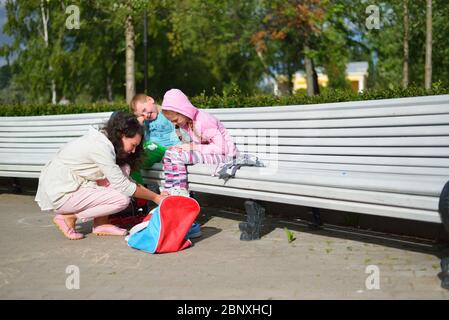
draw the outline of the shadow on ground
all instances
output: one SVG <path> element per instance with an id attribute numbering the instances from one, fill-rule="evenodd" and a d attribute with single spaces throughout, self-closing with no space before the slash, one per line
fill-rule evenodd
<path id="1" fill-rule="evenodd" d="M 434 255 L 440 259 L 444 257 L 449 257 L 449 246 L 448 242 L 440 242 L 412 237 L 402 236 L 367 230 L 329 224 L 324 224 L 319 227 L 312 225 L 309 221 L 298 219 L 284 219 L 267 215 L 264 220 L 263 227 L 261 231 L 261 238 L 267 235 L 277 228 L 284 229 L 286 228 L 294 233 L 297 232 L 355 241 L 362 243 L 374 244 L 403 250 Z M 239 222 L 246 221 L 246 214 L 214 208 L 204 207 L 202 210 L 202 215 L 199 220 L 202 225 L 215 216 L 217 216 L 228 219 L 235 220 L 237 229 Z M 288 240 L 286 234 L 286 242 Z"/>

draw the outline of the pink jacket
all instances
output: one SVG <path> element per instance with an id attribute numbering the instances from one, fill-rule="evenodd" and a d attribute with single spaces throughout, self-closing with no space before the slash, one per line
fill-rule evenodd
<path id="1" fill-rule="evenodd" d="M 188 126 L 180 128 L 187 132 L 191 136 L 192 142 L 199 145 L 199 151 L 204 154 L 220 154 L 230 156 L 236 156 L 238 151 L 227 130 L 220 121 L 210 114 L 193 106 L 186 95 L 180 89 L 171 89 L 165 93 L 162 105 L 162 110 L 170 110 L 181 114 L 193 120 L 193 124 L 194 130 Z"/>

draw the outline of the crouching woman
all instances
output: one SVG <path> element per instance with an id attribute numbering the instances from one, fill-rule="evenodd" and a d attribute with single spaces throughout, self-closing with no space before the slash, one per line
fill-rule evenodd
<path id="1" fill-rule="evenodd" d="M 138 164 L 142 149 L 142 138 L 144 134 L 144 129 L 133 115 L 123 112 L 116 112 L 101 130 L 90 128 L 87 134 L 71 141 L 61 148 L 57 154 L 50 160 L 41 172 L 37 193 L 35 199 L 42 210 L 53 210 L 55 214 L 53 221 L 65 236 L 71 240 L 83 239 L 84 235 L 75 231 L 75 226 L 78 218 L 84 221 L 93 219 L 93 233 L 97 235 L 126 235 L 128 230 L 109 224 L 108 216 L 121 211 L 127 207 L 132 196 L 152 201 L 159 205 L 162 197 L 129 179 L 129 174 Z"/>

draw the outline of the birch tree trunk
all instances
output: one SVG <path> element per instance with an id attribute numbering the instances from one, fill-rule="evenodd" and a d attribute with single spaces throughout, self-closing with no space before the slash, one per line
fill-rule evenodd
<path id="1" fill-rule="evenodd" d="M 312 59 L 308 56 L 310 49 L 306 43 L 304 46 L 304 62 L 306 75 L 307 95 L 310 96 L 317 94 L 316 82 L 314 76 L 315 71 Z"/>
<path id="2" fill-rule="evenodd" d="M 407 88 L 409 84 L 409 21 L 408 4 L 408 0 L 403 0 L 403 15 L 404 13 L 403 22 L 404 29 L 403 48 L 403 78 L 402 82 L 403 88 Z"/>
<path id="3" fill-rule="evenodd" d="M 427 0 L 426 17 L 426 43 L 425 66 L 425 88 L 430 89 L 432 85 L 432 0 Z"/>
<path id="4" fill-rule="evenodd" d="M 125 28 L 126 50 L 126 101 L 128 105 L 135 94 L 135 40 L 135 34 L 132 16 L 131 15 L 131 7 L 129 10 L 125 23 Z"/>
<path id="5" fill-rule="evenodd" d="M 45 46 L 48 50 L 49 44 L 48 26 L 49 16 L 49 8 L 45 9 L 44 0 L 41 0 L 41 11 L 43 27 L 44 35 L 43 33 L 44 38 Z M 52 104 L 56 104 L 57 103 L 56 84 L 54 79 L 51 79 L 51 90 Z M 51 65 L 49 62 L 49 71 L 51 75 L 52 70 L 53 70 Z"/>
<path id="6" fill-rule="evenodd" d="M 106 81 L 106 88 L 107 98 L 108 102 L 112 102 L 113 100 L 113 96 L 112 81 L 111 77 L 107 76 Z"/>

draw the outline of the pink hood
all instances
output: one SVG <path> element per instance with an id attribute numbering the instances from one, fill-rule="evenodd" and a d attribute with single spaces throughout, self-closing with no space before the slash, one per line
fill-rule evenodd
<path id="1" fill-rule="evenodd" d="M 221 154 L 231 156 L 236 156 L 238 152 L 235 145 L 226 129 L 220 121 L 210 114 L 193 106 L 186 95 L 180 89 L 171 89 L 165 93 L 162 105 L 162 110 L 170 110 L 181 114 L 193 120 L 194 131 L 189 127 L 182 127 L 182 129 L 188 132 L 193 142 L 200 145 L 199 151 L 204 154 Z"/>
<path id="2" fill-rule="evenodd" d="M 188 98 L 181 90 L 177 89 L 171 89 L 165 93 L 164 98 L 162 104 L 162 110 L 169 110 L 174 111 L 190 118 L 190 119 L 194 120 L 199 110 L 194 106 L 191 103 Z"/>

